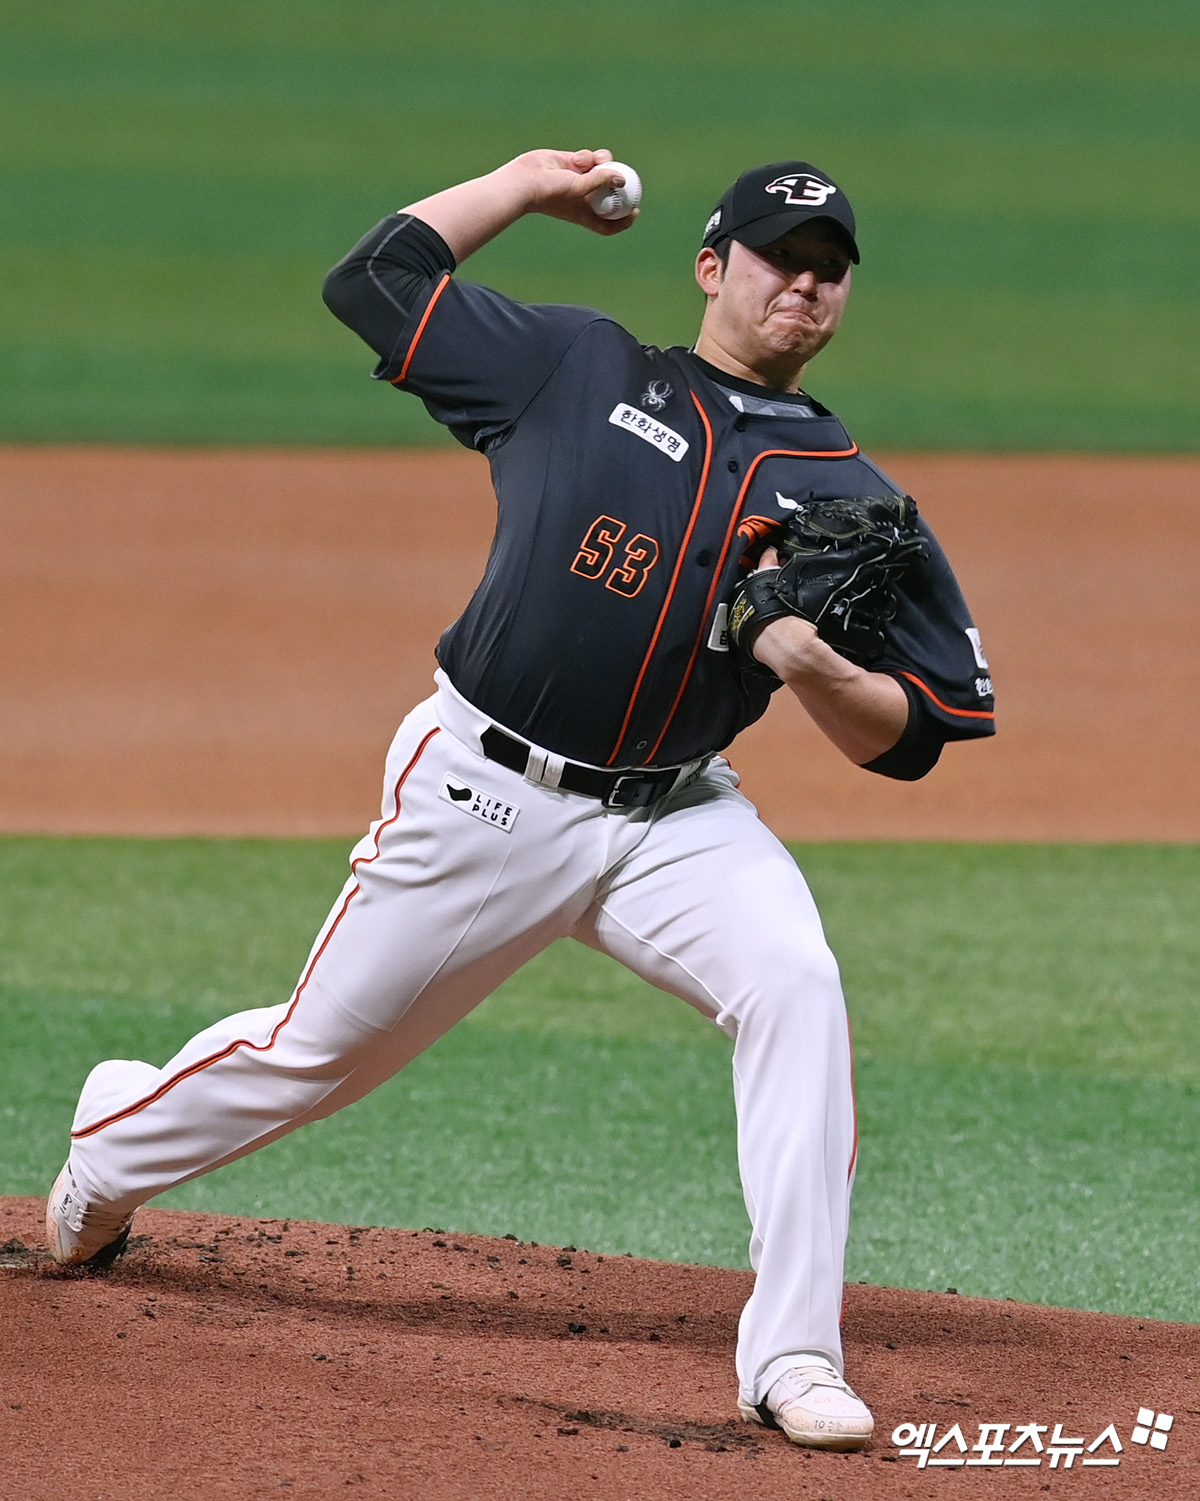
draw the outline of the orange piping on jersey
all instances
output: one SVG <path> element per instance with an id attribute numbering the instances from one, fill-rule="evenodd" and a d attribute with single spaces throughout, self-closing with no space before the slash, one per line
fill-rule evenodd
<path id="1" fill-rule="evenodd" d="M 936 705 L 945 712 L 958 717 L 989 719 L 995 719 L 994 711 L 980 711 L 956 709 L 948 705 L 935 695 L 927 685 L 912 673 L 901 670 L 900 675 L 914 684 Z"/>
<path id="2" fill-rule="evenodd" d="M 704 640 L 710 612 L 738 522 L 738 517 L 747 491 L 758 465 L 768 457 L 779 456 L 833 459 L 851 457 L 860 452 L 856 443 L 848 449 L 840 451 L 814 451 L 768 450 L 756 455 L 750 465 L 733 507 L 722 550 L 715 567 L 709 592 L 701 617 L 701 627 L 678 691 L 659 736 L 646 759 L 652 761 L 672 722 L 688 683 Z"/>
<path id="3" fill-rule="evenodd" d="M 298 985 L 285 1015 L 273 1029 L 267 1042 L 261 1045 L 248 1039 L 235 1040 L 219 1051 L 189 1066 L 160 1085 L 154 1092 L 131 1105 L 71 1134 L 72 1140 L 82 1140 L 119 1121 L 139 1113 L 159 1100 L 178 1084 L 229 1056 L 240 1048 L 261 1052 L 270 1050 L 293 1014 L 318 962 L 333 936 L 353 899 L 361 889 L 357 882 L 344 900 L 322 943 L 308 965 Z M 360 864 L 373 862 L 380 854 L 379 842 L 382 831 L 397 819 L 401 811 L 401 789 L 433 737 L 440 732 L 440 726 L 435 726 L 426 735 L 398 779 L 394 792 L 395 812 L 378 826 L 374 837 L 375 853 L 352 862 L 351 870 L 355 875 Z"/>
<path id="4" fill-rule="evenodd" d="M 606 764 L 611 766 L 616 759 L 629 726 L 641 687 L 665 623 L 699 513 L 706 487 L 712 455 L 713 439 L 711 424 L 700 402 L 693 391 L 689 391 L 705 431 L 705 454 L 694 504 L 667 591 L 647 652 L 637 678 L 614 749 Z"/>
<path id="5" fill-rule="evenodd" d="M 451 279 L 450 273 L 446 271 L 431 297 L 410 344 L 403 366 L 398 376 L 391 379 L 391 384 L 399 384 L 405 379 L 418 344 L 422 336 L 429 318 L 437 301 Z"/>

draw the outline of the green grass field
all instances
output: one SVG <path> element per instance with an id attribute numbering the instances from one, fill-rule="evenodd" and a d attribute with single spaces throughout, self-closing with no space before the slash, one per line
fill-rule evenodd
<path id="1" fill-rule="evenodd" d="M 989 846 L 900 844 L 798 847 L 842 964 L 855 1033 L 861 1150 L 848 1277 L 1200 1322 L 1193 1253 L 1200 1231 L 1200 1013 L 1194 991 L 1200 959 L 1200 849 L 1180 846 Z M 158 1201 L 219 1211 L 458 1229 L 735 1266 L 744 1264 L 747 1227 L 736 1179 L 727 1041 L 691 1012 L 578 945 L 555 946 L 390 1084 L 353 1108 Z M 198 1027 L 227 1011 L 284 999 L 343 874 L 346 848 L 334 842 L 96 840 L 0 838 L 0 1102 L 4 1146 L 0 1192 L 42 1193 L 64 1155 L 74 1097 L 90 1064 L 107 1055 L 163 1061 Z"/>
<path id="2" fill-rule="evenodd" d="M 0 0 L 0 440 L 373 443 L 437 440 L 419 404 L 368 383 L 369 355 L 320 306 L 321 274 L 383 212 L 535 144 L 607 144 L 642 170 L 648 198 L 636 231 L 609 243 L 546 221 L 524 223 L 480 255 L 471 272 L 521 297 L 587 302 L 609 309 L 649 342 L 690 342 L 701 306 L 688 271 L 701 227 L 720 189 L 747 164 L 801 154 L 841 179 L 859 210 L 864 258 L 848 323 L 811 381 L 865 443 L 912 447 L 1195 450 L 1200 437 L 1192 352 L 1200 338 L 1198 231 L 1200 11 L 1183 0 L 1080 4 L 1059 0 L 848 0 L 834 8 L 802 0 L 613 0 L 601 10 L 574 0 L 206 0 L 180 7 L 143 0 L 58 0 L 50 7 Z"/>

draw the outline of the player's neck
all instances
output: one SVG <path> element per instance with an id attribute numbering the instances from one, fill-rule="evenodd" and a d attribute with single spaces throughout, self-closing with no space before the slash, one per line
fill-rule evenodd
<path id="1" fill-rule="evenodd" d="M 747 363 L 744 356 L 729 348 L 703 325 L 694 346 L 694 353 L 708 364 L 728 374 L 755 385 L 790 394 L 799 393 L 807 362 L 797 365 L 790 361 L 772 361 L 769 365 L 758 363 Z"/>

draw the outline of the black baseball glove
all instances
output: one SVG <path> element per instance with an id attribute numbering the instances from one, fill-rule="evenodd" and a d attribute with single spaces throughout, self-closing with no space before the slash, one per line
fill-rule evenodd
<path id="1" fill-rule="evenodd" d="M 764 626 L 785 615 L 796 615 L 815 626 L 821 639 L 858 666 L 868 667 L 884 652 L 884 628 L 896 612 L 895 584 L 903 574 L 927 549 L 917 529 L 917 509 L 909 496 L 802 501 L 774 544 L 782 565 L 754 570 L 739 583 L 730 608 L 729 633 L 734 643 L 753 661 L 753 642 Z"/>

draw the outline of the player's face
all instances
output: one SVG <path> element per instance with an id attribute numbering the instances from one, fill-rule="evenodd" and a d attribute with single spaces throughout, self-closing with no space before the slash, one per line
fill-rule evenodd
<path id="1" fill-rule="evenodd" d="M 697 263 L 697 279 L 709 298 L 704 334 L 750 370 L 758 371 L 771 385 L 788 384 L 779 377 L 786 372 L 799 372 L 832 338 L 840 323 L 851 286 L 851 260 L 840 242 L 818 224 L 804 224 L 759 250 L 732 241 L 727 265 L 723 270 L 714 251 L 702 251 Z"/>

